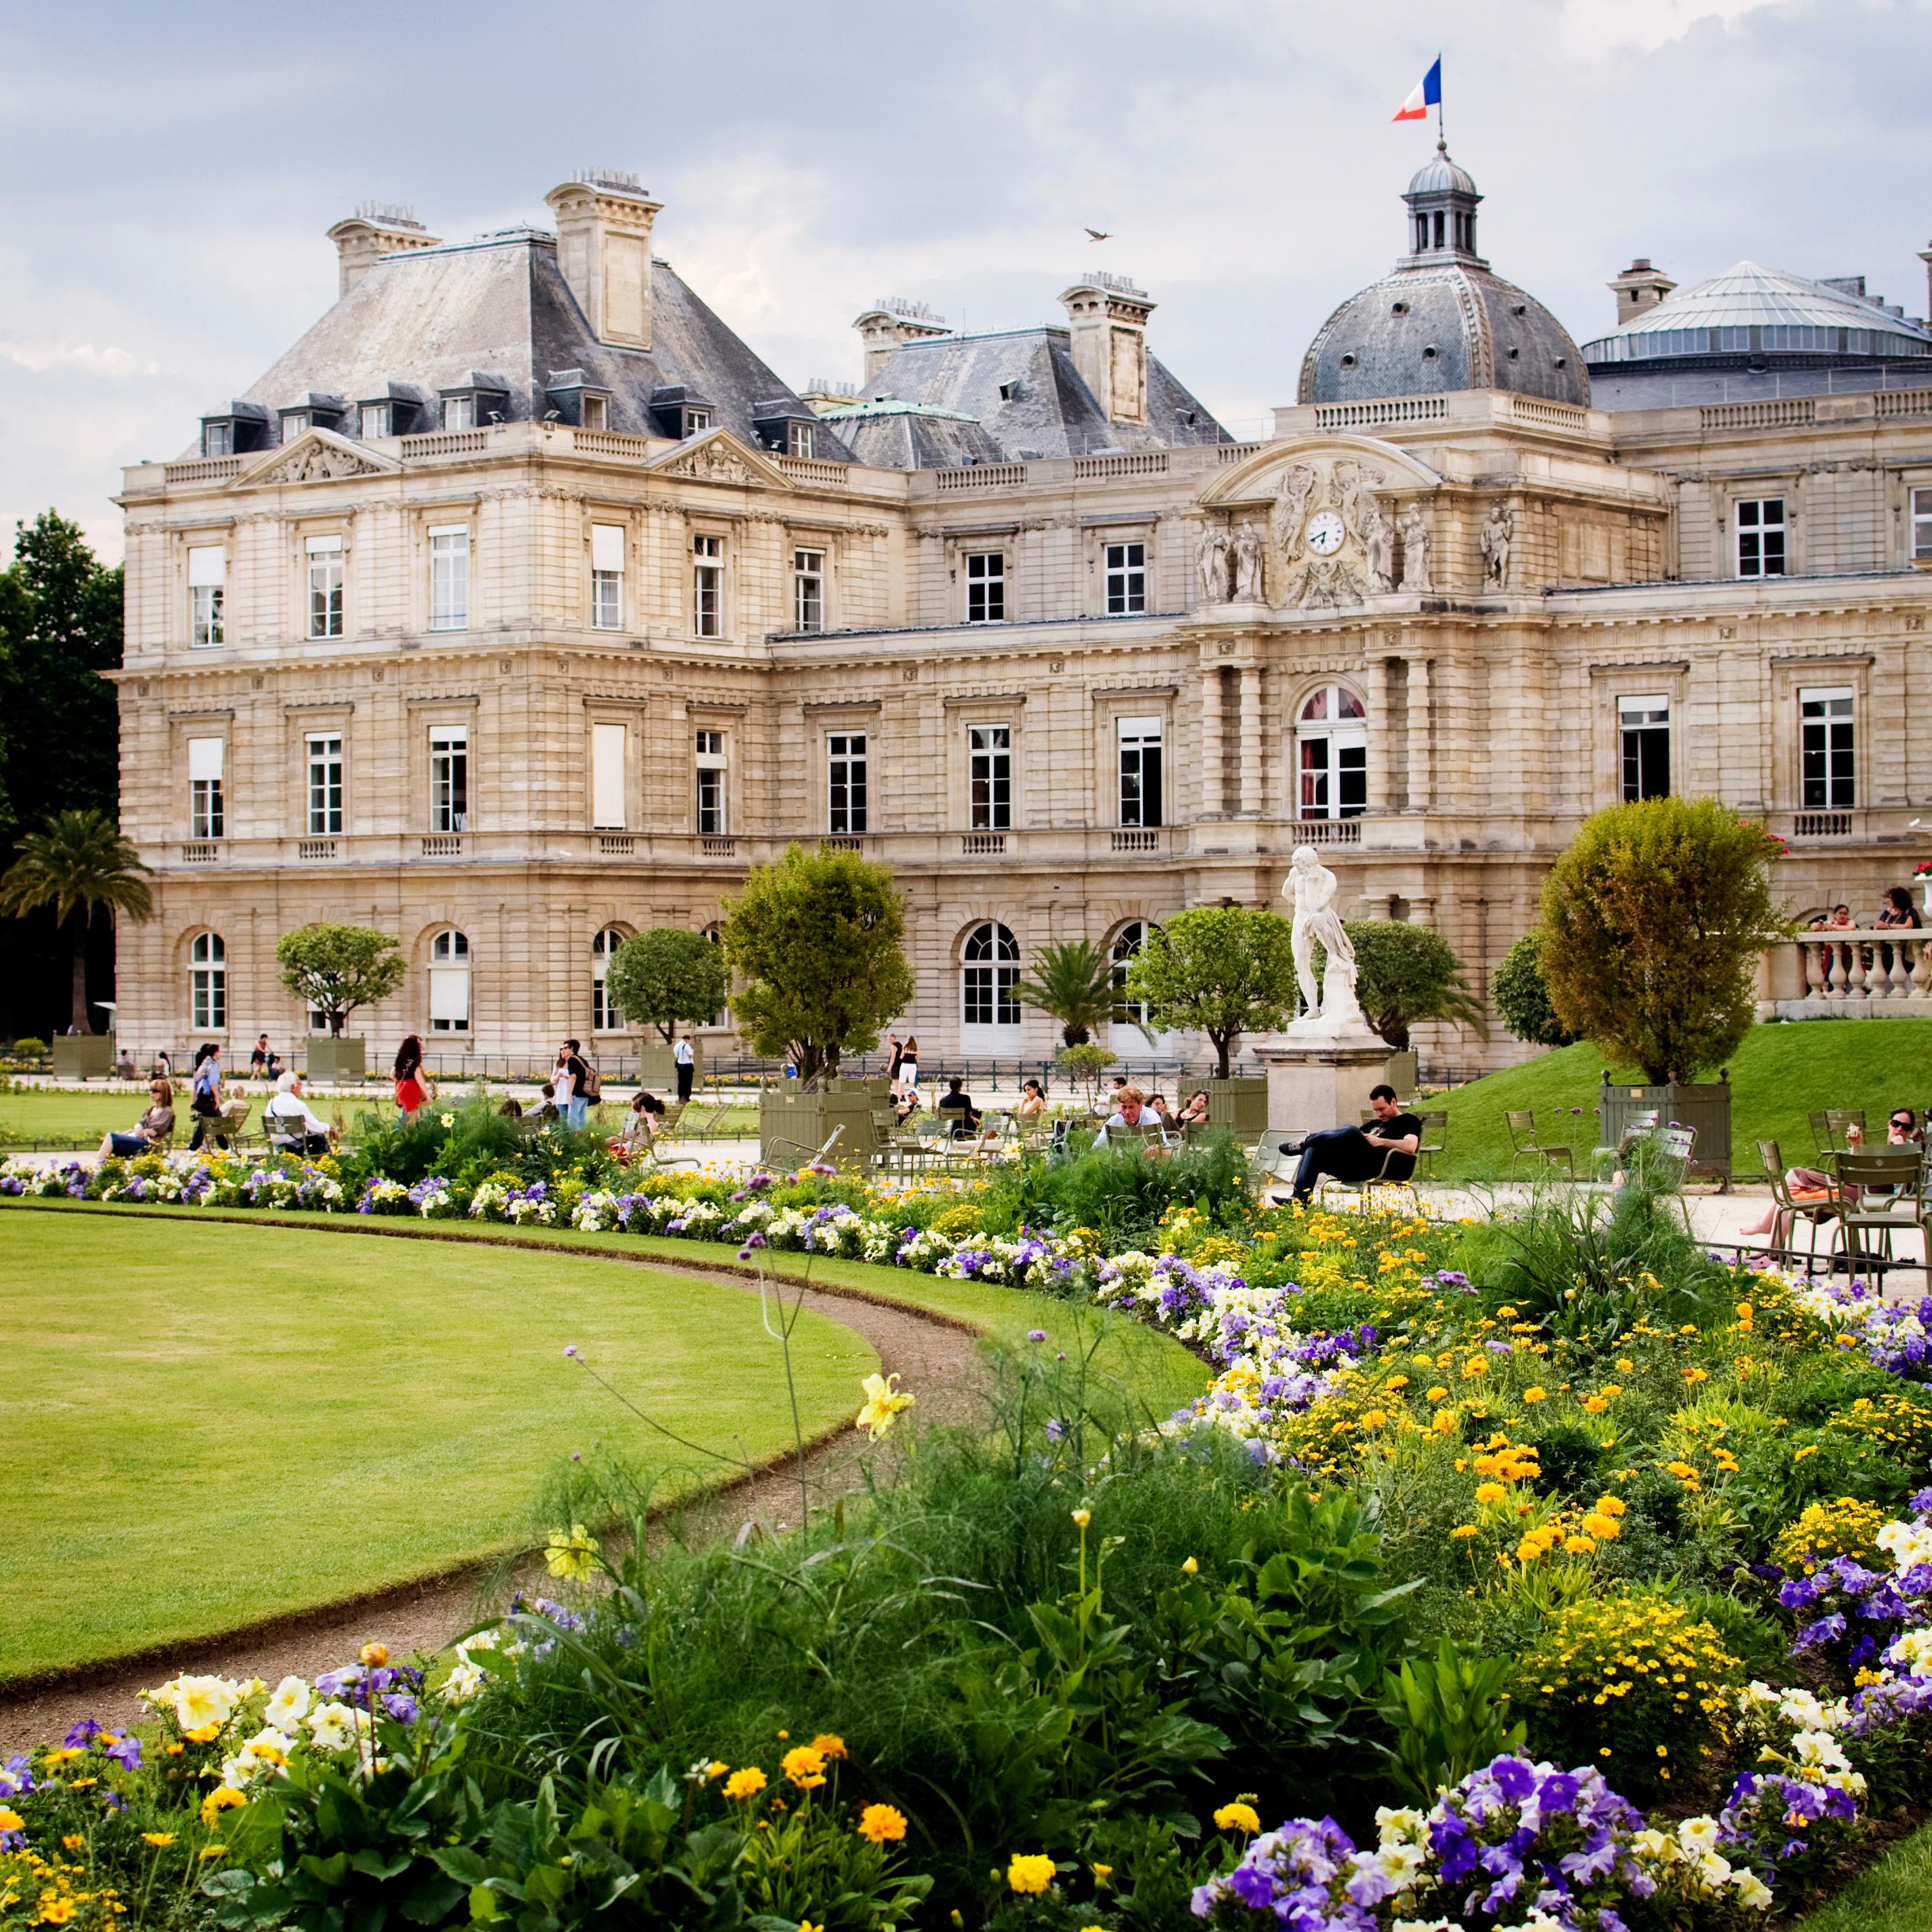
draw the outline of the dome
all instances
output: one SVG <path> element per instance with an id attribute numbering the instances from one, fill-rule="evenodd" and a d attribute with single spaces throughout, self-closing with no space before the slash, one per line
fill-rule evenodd
<path id="1" fill-rule="evenodd" d="M 1416 172 L 1403 196 L 1408 206 L 1412 250 L 1389 274 L 1342 303 L 1318 332 L 1304 357 L 1298 397 L 1301 404 L 1346 402 L 1492 388 L 1582 406 L 1590 402 L 1589 377 L 1582 356 L 1561 322 L 1535 298 L 1494 274 L 1476 250 L 1476 205 L 1484 197 L 1440 142 L 1435 158 Z"/>

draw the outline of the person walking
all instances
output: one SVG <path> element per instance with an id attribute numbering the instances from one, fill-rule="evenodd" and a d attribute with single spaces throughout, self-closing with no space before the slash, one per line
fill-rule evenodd
<path id="1" fill-rule="evenodd" d="M 900 1073 L 904 1056 L 902 1046 L 895 1030 L 888 1034 L 888 1065 L 889 1090 L 895 1100 L 900 1096 Z"/>
<path id="2" fill-rule="evenodd" d="M 250 1057 L 249 1075 L 251 1078 L 261 1078 L 266 1074 L 270 1058 L 267 1035 L 264 1033 L 259 1036 Z"/>
<path id="3" fill-rule="evenodd" d="M 899 1070 L 899 1090 L 902 1099 L 916 1102 L 919 1076 L 919 1047 L 916 1037 L 909 1035 L 902 1051 Z"/>
<path id="4" fill-rule="evenodd" d="M 196 1123 L 189 1151 L 200 1151 L 211 1139 L 224 1152 L 229 1147 L 228 1138 L 222 1129 L 224 1100 L 220 1083 L 220 1044 L 210 1042 L 198 1050 L 192 1078 L 190 1107 Z"/>
<path id="5" fill-rule="evenodd" d="M 679 1036 L 674 1043 L 674 1059 L 676 1070 L 677 1099 L 680 1103 L 688 1103 L 691 1099 L 694 1076 L 694 1051 L 688 1036 Z"/>
<path id="6" fill-rule="evenodd" d="M 588 1069 L 581 1056 L 580 1042 L 574 1038 L 567 1040 L 560 1058 L 559 1100 L 563 1103 L 566 1123 L 572 1132 L 581 1132 L 586 1126 L 589 1098 L 586 1090 L 589 1082 Z"/>
<path id="7" fill-rule="evenodd" d="M 404 1039 L 395 1057 L 393 1070 L 394 1098 L 403 1124 L 410 1124 L 427 1102 L 428 1097 L 422 1076 L 422 1048 L 419 1036 L 412 1034 Z"/>

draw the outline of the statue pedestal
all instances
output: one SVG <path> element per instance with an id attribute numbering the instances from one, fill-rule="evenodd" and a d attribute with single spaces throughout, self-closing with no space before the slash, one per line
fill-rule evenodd
<path id="1" fill-rule="evenodd" d="M 1372 1088 L 1383 1082 L 1389 1049 L 1386 1041 L 1360 1025 L 1322 1033 L 1318 1022 L 1303 1022 L 1252 1048 L 1267 1070 L 1268 1133 L 1305 1135 L 1341 1126 L 1359 1125 Z"/>

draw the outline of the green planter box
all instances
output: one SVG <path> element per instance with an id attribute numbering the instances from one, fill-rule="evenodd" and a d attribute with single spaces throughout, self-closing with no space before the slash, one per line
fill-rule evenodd
<path id="1" fill-rule="evenodd" d="M 112 1072 L 116 1048 L 112 1035 L 56 1035 L 50 1041 L 52 1070 L 56 1077 L 80 1078 L 106 1077 Z"/>
<path id="2" fill-rule="evenodd" d="M 844 1130 L 831 1157 L 841 1167 L 868 1166 L 873 1144 L 873 1096 L 864 1091 L 801 1092 L 767 1088 L 760 1096 L 760 1136 L 761 1157 L 767 1166 L 787 1166 L 810 1157 L 838 1126 Z"/>
<path id="3" fill-rule="evenodd" d="M 1384 1082 L 1394 1088 L 1399 1098 L 1406 1100 L 1414 1095 L 1419 1077 L 1419 1057 L 1413 1050 L 1391 1053 L 1385 1061 L 1383 1076 Z"/>
<path id="4" fill-rule="evenodd" d="M 1264 1077 L 1233 1077 L 1225 1079 L 1211 1077 L 1205 1082 L 1210 1096 L 1209 1124 L 1226 1129 L 1239 1139 L 1257 1142 L 1268 1130 L 1268 1082 Z"/>
<path id="5" fill-rule="evenodd" d="M 304 1055 L 304 1077 L 313 1083 L 355 1084 L 362 1082 L 366 1072 L 366 1041 L 362 1037 L 335 1038 L 323 1036 L 310 1038 L 307 1042 Z"/>
<path id="6" fill-rule="evenodd" d="M 673 1046 L 653 1035 L 640 1045 L 638 1084 L 655 1092 L 675 1095 L 677 1082 L 677 1070 Z M 706 1051 L 703 1041 L 692 1039 L 694 1086 L 703 1084 Z"/>
<path id="7" fill-rule="evenodd" d="M 1675 1123 L 1696 1130 L 1689 1178 L 1718 1180 L 1727 1189 L 1732 1177 L 1732 1091 L 1728 1081 L 1682 1085 L 1612 1085 L 1606 1079 L 1600 1088 L 1598 1139 L 1600 1147 L 1616 1148 L 1640 1115 L 1654 1111 L 1660 1126 Z"/>

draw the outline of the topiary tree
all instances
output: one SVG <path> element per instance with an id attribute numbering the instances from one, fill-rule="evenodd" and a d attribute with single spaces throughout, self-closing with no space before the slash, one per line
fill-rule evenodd
<path id="1" fill-rule="evenodd" d="M 1792 929 L 1772 901 L 1767 868 L 1779 848 L 1765 830 L 1714 800 L 1670 796 L 1617 805 L 1588 818 L 1544 884 L 1540 966 L 1558 1022 L 1621 1066 L 1636 1066 L 1652 1084 L 1682 1084 L 1730 1058 L 1754 1023 L 1754 963 L 1763 949 Z"/>
<path id="2" fill-rule="evenodd" d="M 330 1037 L 341 1037 L 348 1016 L 358 1007 L 379 1001 L 398 991 L 406 977 L 406 967 L 396 940 L 374 928 L 317 922 L 283 935 L 277 943 L 276 954 L 282 985 L 304 1007 L 325 1015 Z"/>
<path id="3" fill-rule="evenodd" d="M 1088 940 L 1052 943 L 1036 950 L 1029 976 L 1016 982 L 1012 991 L 1018 1001 L 1044 1012 L 1061 1025 L 1064 1044 L 1069 1048 L 1083 1045 L 1108 1018 L 1115 1003 L 1112 963 L 1103 949 Z"/>
<path id="4" fill-rule="evenodd" d="M 646 930 L 622 941 L 608 964 L 606 995 L 610 1004 L 634 1024 L 655 1028 L 667 1043 L 674 1041 L 677 1022 L 703 1024 L 726 1008 L 730 978 L 721 948 L 703 934 L 674 928 Z"/>
<path id="5" fill-rule="evenodd" d="M 1368 1025 L 1398 1052 L 1408 1050 L 1412 1026 L 1434 1019 L 1467 1026 L 1486 1040 L 1487 1026 L 1482 1005 L 1468 986 L 1464 966 L 1441 934 L 1431 928 L 1397 920 L 1343 922 L 1356 953 L 1358 999 Z M 1325 952 L 1318 944 L 1313 966 L 1318 977 L 1325 970 Z"/>
<path id="6" fill-rule="evenodd" d="M 1106 1067 L 1116 1063 L 1119 1056 L 1111 1049 L 1096 1043 L 1083 1042 L 1066 1045 L 1057 1056 L 1056 1064 L 1072 1082 L 1084 1077 L 1088 1084 L 1090 1096 L 1097 1097 L 1097 1082 Z"/>
<path id="7" fill-rule="evenodd" d="M 1543 937 L 1540 929 L 1533 929 L 1516 941 L 1491 977 L 1490 991 L 1491 1002 L 1510 1035 L 1526 1042 L 1556 1048 L 1573 1045 L 1576 1038 L 1557 1016 L 1543 972 L 1540 958 Z"/>
<path id="8" fill-rule="evenodd" d="M 877 1046 L 882 1027 L 911 1000 L 916 983 L 903 956 L 904 915 L 889 869 L 846 850 L 810 851 L 794 844 L 778 862 L 752 868 L 740 895 L 728 902 L 723 934 L 726 963 L 743 982 L 743 991 L 730 996 L 730 1006 L 754 1052 L 792 1059 L 808 1089 L 836 1075 L 842 1052 L 868 1051 Z"/>
<path id="9" fill-rule="evenodd" d="M 1118 996 L 1124 1004 L 1144 1005 L 1150 1025 L 1161 1030 L 1190 1029 L 1204 1033 L 1216 1051 L 1218 1078 L 1228 1078 L 1232 1047 L 1244 1034 L 1276 1030 L 1293 1010 L 1297 996 L 1290 922 L 1272 913 L 1237 907 L 1193 908 L 1152 928 L 1129 966 L 1125 986 Z"/>

